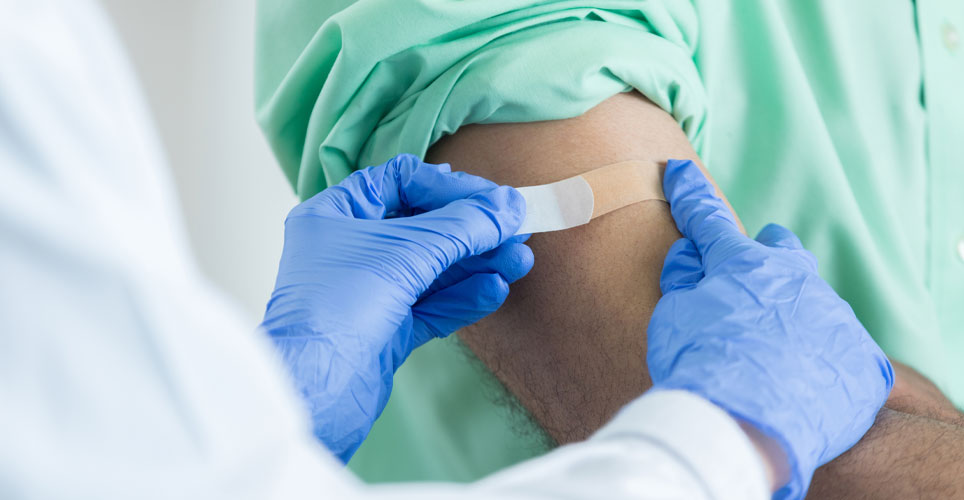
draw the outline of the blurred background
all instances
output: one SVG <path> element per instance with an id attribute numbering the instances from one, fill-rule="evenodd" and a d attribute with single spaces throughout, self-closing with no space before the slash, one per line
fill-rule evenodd
<path id="1" fill-rule="evenodd" d="M 283 219 L 297 199 L 275 162 L 255 123 L 253 107 L 253 41 L 255 0 L 101 0 L 122 37 L 143 86 L 175 178 L 182 209 L 194 251 L 204 272 L 239 302 L 254 323 L 259 321 L 273 285 L 282 246 Z"/>

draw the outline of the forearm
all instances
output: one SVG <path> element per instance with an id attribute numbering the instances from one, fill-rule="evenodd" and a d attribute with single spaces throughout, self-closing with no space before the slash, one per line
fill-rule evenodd
<path id="1" fill-rule="evenodd" d="M 851 499 L 964 498 L 964 428 L 929 418 L 896 411 L 885 407 L 881 410 L 874 425 L 858 444 L 835 460 L 817 470 L 808 497 L 815 499 Z"/>

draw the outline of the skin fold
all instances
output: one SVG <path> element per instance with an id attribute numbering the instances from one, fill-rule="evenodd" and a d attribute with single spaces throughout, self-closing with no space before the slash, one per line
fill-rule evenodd
<path id="1" fill-rule="evenodd" d="M 535 255 L 535 268 L 515 285 L 502 309 L 458 334 L 466 344 L 559 444 L 586 439 L 624 405 L 652 386 L 646 364 L 646 329 L 653 309 L 660 296 L 658 281 L 666 251 L 679 236 L 665 202 L 648 200 L 607 214 L 583 226 L 560 232 L 533 235 L 529 242 Z M 439 141 L 429 152 L 427 160 L 514 186 L 536 185 L 560 180 L 609 164 L 631 159 L 650 160 L 662 164 L 669 158 L 700 160 L 674 119 L 637 92 L 615 95 L 581 116 L 559 121 L 467 126 Z M 964 454 L 964 428 L 959 427 L 960 414 L 932 383 L 908 367 L 896 364 L 897 381 L 889 402 L 874 427 L 854 449 L 817 471 L 810 498 L 907 498 L 909 490 L 929 498 L 949 491 L 964 494 L 964 467 L 947 461 Z M 892 465 L 903 463 L 905 474 L 891 474 Z M 937 455 L 920 460 L 931 448 Z"/>

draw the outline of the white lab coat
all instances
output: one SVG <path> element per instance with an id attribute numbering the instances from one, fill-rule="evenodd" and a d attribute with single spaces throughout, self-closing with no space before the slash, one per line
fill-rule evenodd
<path id="1" fill-rule="evenodd" d="M 639 398 L 589 441 L 565 447 L 471 485 L 433 484 L 369 487 L 352 478 L 311 436 L 305 414 L 264 336 L 239 320 L 231 305 L 200 275 L 188 251 L 164 161 L 130 71 L 102 12 L 87 0 L 0 0 L 0 497 L 61 499 L 230 498 L 290 499 L 317 498 L 608 498 L 751 499 L 768 497 L 760 458 L 732 419 L 707 401 L 683 392 L 656 393 Z"/>

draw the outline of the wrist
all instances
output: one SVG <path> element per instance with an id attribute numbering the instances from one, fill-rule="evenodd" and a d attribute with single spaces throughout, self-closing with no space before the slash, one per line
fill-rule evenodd
<path id="1" fill-rule="evenodd" d="M 741 419 L 736 419 L 741 428 L 755 448 L 764 466 L 766 477 L 773 493 L 789 482 L 789 463 L 784 450 L 776 440 L 764 434 L 749 422 Z"/>

